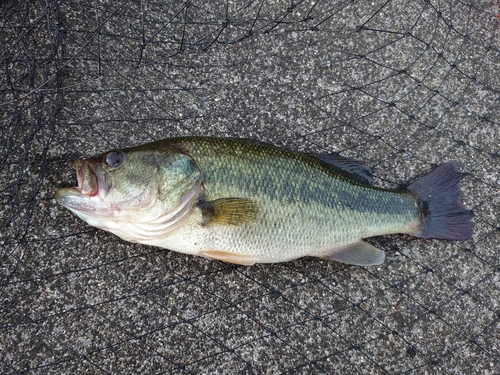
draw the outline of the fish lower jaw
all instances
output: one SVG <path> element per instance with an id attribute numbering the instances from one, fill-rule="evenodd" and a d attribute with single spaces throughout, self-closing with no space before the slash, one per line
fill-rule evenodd
<path id="1" fill-rule="evenodd" d="M 83 196 L 79 187 L 71 187 L 69 188 L 65 188 L 57 190 L 55 194 L 55 199 L 59 202 L 65 198 L 65 197 L 74 196 Z"/>

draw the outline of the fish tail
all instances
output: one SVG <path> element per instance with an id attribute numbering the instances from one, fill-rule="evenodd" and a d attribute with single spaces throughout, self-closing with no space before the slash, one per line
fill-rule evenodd
<path id="1" fill-rule="evenodd" d="M 420 179 L 408 186 L 408 190 L 416 195 L 419 208 L 420 221 L 421 225 L 419 229 L 414 235 L 421 238 L 430 238 L 454 240 L 465 240 L 471 236 L 474 224 L 471 220 L 471 213 L 461 204 L 459 193 L 459 182 L 461 178 L 459 167 L 455 161 L 450 161 L 441 165 Z"/>

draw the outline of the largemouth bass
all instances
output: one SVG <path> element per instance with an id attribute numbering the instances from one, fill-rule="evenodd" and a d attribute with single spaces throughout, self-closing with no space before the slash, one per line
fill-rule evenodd
<path id="1" fill-rule="evenodd" d="M 460 171 L 455 161 L 447 162 L 404 189 L 388 190 L 372 186 L 366 169 L 353 161 L 334 155 L 317 155 L 295 152 L 250 140 L 206 137 L 185 137 L 162 140 L 133 148 L 110 151 L 98 156 L 76 162 L 78 187 L 60 189 L 56 194 L 56 200 L 91 225 L 113 233 L 125 240 L 243 265 L 290 261 L 307 255 L 357 265 L 375 265 L 384 262 L 385 253 L 362 240 L 368 237 L 399 233 L 425 238 L 464 240 L 471 236 L 473 226 L 469 213 L 460 202 L 459 189 Z"/>

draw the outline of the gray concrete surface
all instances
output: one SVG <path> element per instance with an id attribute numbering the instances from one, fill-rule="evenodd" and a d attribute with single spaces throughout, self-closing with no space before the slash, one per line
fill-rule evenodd
<path id="1" fill-rule="evenodd" d="M 234 2 L 230 1 L 112 2 L 93 1 L 45 2 L 5 1 L 0 4 L 1 87 L 0 250 L 0 374 L 95 374 L 99 373 L 190 374 L 200 373 L 409 374 L 500 374 L 500 224 L 500 27 L 498 1 L 370 1 Z M 422 240 L 400 235 L 368 240 L 388 253 L 382 266 L 361 268 L 307 258 L 284 264 L 240 267 L 125 242 L 85 224 L 53 201 L 56 189 L 74 184 L 73 160 L 107 150 L 183 134 L 248 137 L 312 153 L 336 151 L 363 161 L 373 169 L 377 186 L 398 187 L 409 183 L 444 161 L 456 159 L 464 172 L 461 187 L 464 204 L 474 212 L 474 237 L 464 242 Z"/>

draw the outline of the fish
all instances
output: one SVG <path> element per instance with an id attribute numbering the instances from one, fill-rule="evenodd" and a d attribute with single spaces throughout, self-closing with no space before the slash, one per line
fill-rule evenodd
<path id="1" fill-rule="evenodd" d="M 459 188 L 461 174 L 456 161 L 446 162 L 405 188 L 391 190 L 373 186 L 370 170 L 358 162 L 335 154 L 318 154 L 299 152 L 248 139 L 191 136 L 165 139 L 131 148 L 111 150 L 97 156 L 74 162 L 79 186 L 59 189 L 55 195 L 55 200 L 92 226 L 108 231 L 127 241 L 149 245 L 240 265 L 285 262 L 308 256 L 360 266 L 378 265 L 384 262 L 385 252 L 366 242 L 365 238 L 400 233 L 422 238 L 465 240 L 471 236 L 474 224 L 469 211 L 461 204 Z"/>

